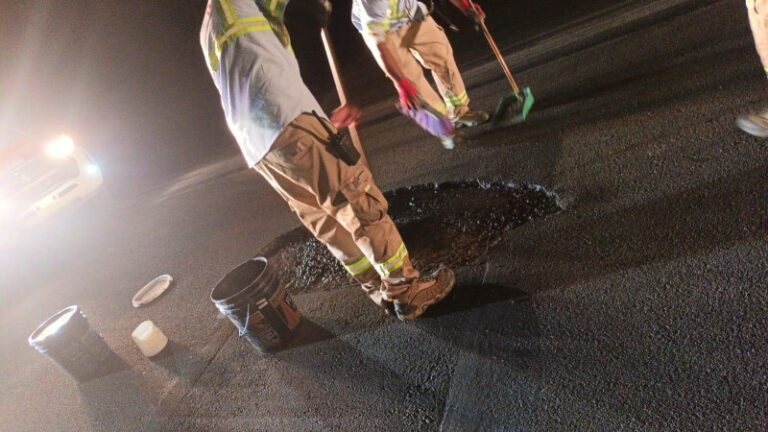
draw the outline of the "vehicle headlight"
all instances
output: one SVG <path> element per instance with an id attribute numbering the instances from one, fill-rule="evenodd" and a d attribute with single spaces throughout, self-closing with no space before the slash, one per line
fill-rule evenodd
<path id="1" fill-rule="evenodd" d="M 47 143 L 45 147 L 45 151 L 48 156 L 55 159 L 62 159 L 71 155 L 74 151 L 74 140 L 70 137 L 66 135 L 62 135 Z"/>
<path id="2" fill-rule="evenodd" d="M 89 175 L 96 175 L 100 173 L 101 171 L 100 167 L 98 165 L 94 164 L 90 163 L 92 164 L 87 164 L 85 167 L 85 173 Z"/>

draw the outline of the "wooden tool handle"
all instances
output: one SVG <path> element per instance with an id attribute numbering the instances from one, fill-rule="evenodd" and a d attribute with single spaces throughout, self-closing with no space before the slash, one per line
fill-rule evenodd
<path id="1" fill-rule="evenodd" d="M 326 52 L 341 105 L 346 105 L 348 102 L 344 88 L 338 68 L 338 64 L 334 49 L 331 43 L 329 34 L 327 29 L 324 27 L 321 32 L 321 37 Z M 351 141 L 360 154 L 361 156 L 361 160 L 366 167 L 369 167 L 366 155 L 365 155 L 360 138 L 355 126 L 349 126 L 348 128 Z"/>
<path id="2" fill-rule="evenodd" d="M 512 87 L 515 94 L 520 94 L 520 90 L 503 56 L 485 23 L 485 18 L 482 18 L 479 23 L 481 29 L 490 46 L 503 70 L 507 79 Z M 475 4 L 472 0 L 468 0 L 469 5 L 474 9 Z"/>

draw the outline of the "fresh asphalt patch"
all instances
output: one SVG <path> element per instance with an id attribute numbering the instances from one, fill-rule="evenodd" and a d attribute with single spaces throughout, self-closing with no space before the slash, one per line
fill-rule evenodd
<path id="1" fill-rule="evenodd" d="M 520 185 L 508 182 L 472 181 L 419 185 L 403 188 L 385 193 L 390 206 L 389 212 L 399 229 L 415 266 L 424 272 L 428 272 L 442 265 L 457 269 L 474 264 L 494 246 L 499 243 L 508 230 L 522 225 L 529 221 L 559 212 L 561 208 L 556 195 L 538 186 Z M 330 290 L 356 285 L 328 249 L 302 227 L 276 238 L 258 254 L 267 257 L 292 295 L 316 291 Z"/>

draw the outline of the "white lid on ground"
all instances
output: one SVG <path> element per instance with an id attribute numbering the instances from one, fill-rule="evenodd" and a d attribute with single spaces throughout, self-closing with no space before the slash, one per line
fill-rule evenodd
<path id="1" fill-rule="evenodd" d="M 153 280 L 146 285 L 135 294 L 132 300 L 133 307 L 141 307 L 153 301 L 166 291 L 171 286 L 173 279 L 170 275 L 166 274 L 158 277 Z"/>

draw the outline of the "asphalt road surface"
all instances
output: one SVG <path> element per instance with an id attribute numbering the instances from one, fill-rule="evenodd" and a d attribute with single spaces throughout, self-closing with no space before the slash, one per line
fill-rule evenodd
<path id="1" fill-rule="evenodd" d="M 467 283 L 456 288 L 463 298 L 484 298 L 482 290 L 503 287 L 508 297 L 456 306 L 414 323 L 402 323 L 380 313 L 355 286 L 304 294 L 294 298 L 308 320 L 299 344 L 273 356 L 260 355 L 239 339 L 228 322 L 219 318 L 207 295 L 217 280 L 272 239 L 299 225 L 276 194 L 237 159 L 218 162 L 129 201 L 110 202 L 87 218 L 75 216 L 30 238 L 21 250 L 3 251 L 0 308 L 0 431 L 266 431 L 287 430 L 458 431 L 764 431 L 768 426 L 768 294 L 768 145 L 735 129 L 735 115 L 767 105 L 767 85 L 752 44 L 742 1 L 633 1 L 513 40 L 500 33 L 512 67 L 535 92 L 539 101 L 528 123 L 501 130 L 474 130 L 452 153 L 395 114 L 391 99 L 369 106 L 362 133 L 374 173 L 384 189 L 449 180 L 486 179 L 539 185 L 556 194 L 565 211 L 517 227 L 475 264 L 456 270 Z M 77 303 L 124 363 L 124 370 L 79 386 L 27 346 L 26 337 L 48 314 Z M 474 106 L 491 110 L 507 86 L 491 57 L 464 68 Z M 162 359 L 144 360 L 128 335 L 145 318 L 155 321 L 174 342 Z M 129 299 L 146 281 L 163 272 L 175 275 L 176 286 L 150 307 L 133 310 Z"/>

